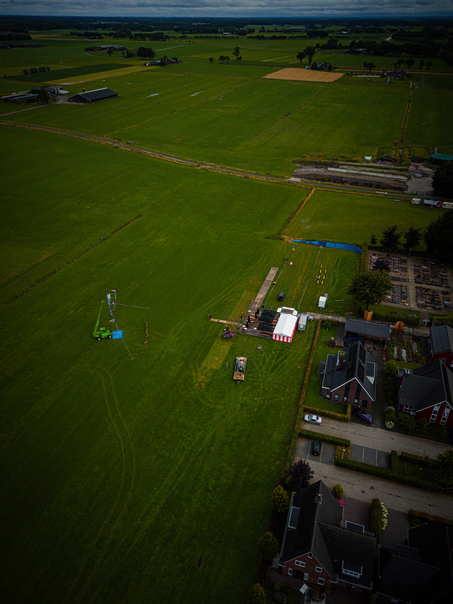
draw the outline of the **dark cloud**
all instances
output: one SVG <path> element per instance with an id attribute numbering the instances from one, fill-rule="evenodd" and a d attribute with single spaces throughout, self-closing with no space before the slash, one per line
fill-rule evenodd
<path id="1" fill-rule="evenodd" d="M 154 1 L 134 0 L 98 0 L 94 3 L 89 0 L 0 0 L 0 14 L 67 15 L 120 16 L 177 16 L 264 17 L 281 17 L 290 16 L 294 17 L 353 16 L 374 16 L 385 15 L 397 17 L 453 14 L 453 0 L 381 0 L 377 2 L 373 0 L 309 0 L 305 2 L 298 0 L 286 0 L 277 4 L 274 0 L 158 0 Z"/>

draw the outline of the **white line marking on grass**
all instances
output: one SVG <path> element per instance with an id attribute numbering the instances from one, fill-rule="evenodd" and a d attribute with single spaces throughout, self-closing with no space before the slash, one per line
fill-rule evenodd
<path id="1" fill-rule="evenodd" d="M 161 49 L 157 49 L 160 51 L 164 51 L 176 48 L 180 48 L 186 46 L 184 45 L 180 45 L 178 46 L 170 47 Z"/>
<path id="2" fill-rule="evenodd" d="M 161 93 L 154 93 L 152 94 L 147 96 L 146 98 L 155 97 L 153 96 L 157 96 Z"/>
<path id="3" fill-rule="evenodd" d="M 194 93 L 189 96 L 193 97 L 204 92 L 205 91 L 200 91 L 195 93 Z"/>
<path id="4" fill-rule="evenodd" d="M 277 60 L 281 59 L 288 58 L 288 54 L 287 56 L 277 57 L 279 58 L 274 58 L 263 60 L 261 61 L 264 62 L 265 62 Z"/>

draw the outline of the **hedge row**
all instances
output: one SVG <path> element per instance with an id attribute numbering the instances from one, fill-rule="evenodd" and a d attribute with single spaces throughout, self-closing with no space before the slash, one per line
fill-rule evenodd
<path id="1" fill-rule="evenodd" d="M 350 421 L 351 405 L 348 405 L 346 414 L 336 413 L 331 411 L 304 406 L 305 412 L 312 413 L 322 416 L 346 422 Z"/>
<path id="2" fill-rule="evenodd" d="M 346 459 L 335 459 L 335 465 L 364 473 L 411 486 L 427 490 L 443 492 L 442 490 L 437 484 L 427 480 L 420 479 L 402 474 L 400 474 L 392 468 L 391 469 L 383 468 L 372 465 Z"/>
<path id="3" fill-rule="evenodd" d="M 336 446 L 335 451 L 335 460 L 340 459 L 344 459 L 349 460 L 350 458 L 350 446 L 344 447 L 346 446 Z"/>
<path id="4" fill-rule="evenodd" d="M 313 439 L 319 440 L 337 445 L 345 448 L 350 446 L 351 442 L 349 440 L 338 437 L 325 434 L 309 430 L 304 429 L 300 429 L 297 436 L 307 437 Z"/>
<path id="5" fill-rule="evenodd" d="M 142 217 L 141 214 L 127 221 L 106 235 L 102 237 L 96 242 L 83 250 L 69 260 L 59 266 L 46 275 L 42 277 L 17 294 L 16 294 L 5 303 L 7 304 L 12 303 L 23 296 L 37 286 L 70 264 L 102 243 L 123 228 L 127 227 L 132 222 Z"/>
<path id="6" fill-rule="evenodd" d="M 453 527 L 453 519 L 449 519 L 432 515 L 430 514 L 414 510 L 409 510 L 408 515 L 409 519 L 418 520 L 433 523 L 443 524 L 448 526 Z"/>
<path id="7" fill-rule="evenodd" d="M 302 383 L 301 392 L 299 397 L 298 408 L 295 420 L 292 437 L 287 452 L 286 463 L 288 467 L 292 464 L 296 448 L 299 435 L 299 427 L 301 424 L 304 411 L 304 402 L 314 356 L 319 336 L 322 320 L 319 320 L 316 328 L 314 334 L 309 357 L 305 370 L 304 379 Z"/>
<path id="8" fill-rule="evenodd" d="M 402 452 L 400 456 L 402 460 L 410 460 L 417 461 L 418 464 L 425 467 L 434 468 L 440 464 L 437 460 L 409 453 Z"/>

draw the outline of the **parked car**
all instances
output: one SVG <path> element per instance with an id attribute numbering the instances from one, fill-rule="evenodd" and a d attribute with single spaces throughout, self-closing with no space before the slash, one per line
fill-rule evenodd
<path id="1" fill-rule="evenodd" d="M 315 424 L 319 425 L 322 421 L 322 418 L 316 415 L 310 414 L 308 414 L 304 416 L 304 421 Z"/>
<path id="2" fill-rule="evenodd" d="M 313 441 L 311 449 L 311 453 L 316 456 L 319 456 L 321 452 L 321 442 L 319 441 Z"/>
<path id="3" fill-rule="evenodd" d="M 366 423 L 371 424 L 373 420 L 373 417 L 368 413 L 361 409 L 356 409 L 353 411 L 354 415 L 355 415 L 361 419 Z"/>
<path id="4" fill-rule="evenodd" d="M 280 292 L 279 297 L 278 295 L 278 300 L 281 301 L 283 301 L 285 299 L 286 293 L 284 292 Z"/>

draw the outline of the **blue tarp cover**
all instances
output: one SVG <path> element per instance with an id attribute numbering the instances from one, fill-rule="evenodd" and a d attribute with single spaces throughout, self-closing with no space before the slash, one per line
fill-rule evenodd
<path id="1" fill-rule="evenodd" d="M 119 339 L 123 338 L 123 331 L 121 330 L 116 330 L 118 331 L 113 331 L 113 339 Z"/>
<path id="2" fill-rule="evenodd" d="M 296 242 L 301 243 L 310 244 L 322 247 L 341 249 L 344 249 L 348 251 L 353 251 L 361 254 L 362 252 L 361 248 L 352 245 L 322 241 L 308 240 L 292 240 L 292 242 Z"/>

